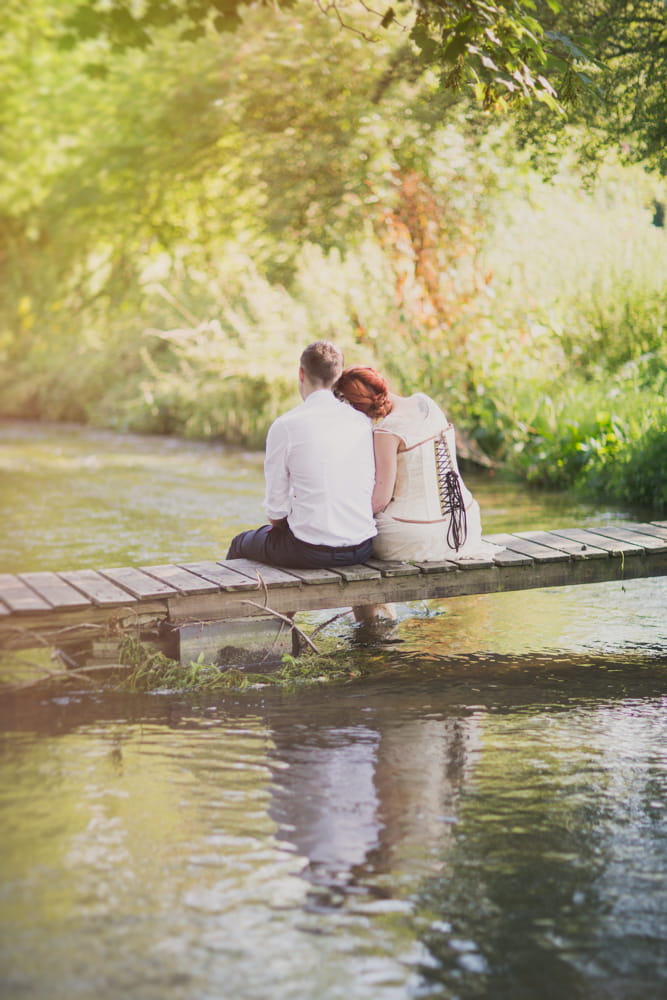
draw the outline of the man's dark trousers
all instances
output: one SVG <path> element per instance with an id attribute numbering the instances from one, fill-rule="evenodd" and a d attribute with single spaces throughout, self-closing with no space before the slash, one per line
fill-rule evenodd
<path id="1" fill-rule="evenodd" d="M 226 559 L 245 558 L 254 560 L 278 567 L 307 568 L 323 568 L 356 564 L 364 561 L 370 557 L 372 552 L 372 538 L 353 546 L 339 547 L 311 544 L 295 537 L 286 523 L 277 526 L 265 525 L 259 528 L 240 533 L 232 540 Z"/>

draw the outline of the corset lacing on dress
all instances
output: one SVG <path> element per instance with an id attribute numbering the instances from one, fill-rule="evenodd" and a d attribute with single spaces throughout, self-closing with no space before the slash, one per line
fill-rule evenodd
<path id="1" fill-rule="evenodd" d="M 449 525 L 447 533 L 447 544 L 457 552 L 464 544 L 467 537 L 467 517 L 458 474 L 454 469 L 448 445 L 445 436 L 447 430 L 443 430 L 434 442 L 434 448 L 440 506 L 443 516 L 449 516 Z"/>

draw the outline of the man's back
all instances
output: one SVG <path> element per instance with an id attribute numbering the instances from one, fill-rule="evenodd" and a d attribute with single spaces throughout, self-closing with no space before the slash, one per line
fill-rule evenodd
<path id="1" fill-rule="evenodd" d="M 319 390 L 310 394 L 304 402 L 277 419 L 269 430 L 265 465 L 266 489 L 265 506 L 269 517 L 275 521 L 285 516 L 295 537 L 312 544 L 339 546 L 356 544 L 376 534 L 371 507 L 374 474 L 372 431 L 369 420 L 349 406 L 337 400 L 329 390 Z"/>
<path id="2" fill-rule="evenodd" d="M 369 419 L 335 398 L 332 390 L 343 369 L 343 354 L 332 342 L 321 340 L 308 345 L 301 354 L 298 372 L 299 390 L 303 403 L 277 419 L 268 431 L 265 459 L 266 492 L 264 505 L 271 523 L 239 533 L 232 540 L 226 557 L 252 559 L 275 566 L 313 568 L 354 564 L 370 557 L 376 529 L 372 513 L 372 496 L 375 472 L 371 425 Z"/>

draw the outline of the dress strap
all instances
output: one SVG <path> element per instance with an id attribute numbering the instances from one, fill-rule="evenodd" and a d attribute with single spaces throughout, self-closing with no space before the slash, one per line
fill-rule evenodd
<path id="1" fill-rule="evenodd" d="M 404 451 L 410 451 L 439 440 L 441 436 L 444 436 L 448 430 L 453 429 L 453 425 L 449 422 L 438 434 L 432 435 L 413 444 L 405 447 Z"/>

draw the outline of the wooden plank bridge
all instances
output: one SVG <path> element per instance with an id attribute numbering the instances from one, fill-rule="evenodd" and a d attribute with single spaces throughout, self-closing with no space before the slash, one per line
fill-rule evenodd
<path id="1" fill-rule="evenodd" d="M 133 635 L 184 662 L 196 659 L 200 652 L 221 662 L 235 651 L 266 647 L 275 641 L 276 630 L 291 631 L 275 616 L 319 609 L 340 609 L 363 604 L 398 603 L 480 594 L 667 576 L 667 521 L 644 523 L 629 522 L 601 526 L 487 535 L 486 540 L 505 547 L 491 558 L 408 563 L 373 560 L 351 567 L 317 570 L 278 569 L 247 560 L 204 561 L 136 567 L 0 574 L 0 651 L 52 646 L 72 665 L 117 662 L 118 644 L 124 635 Z"/>

